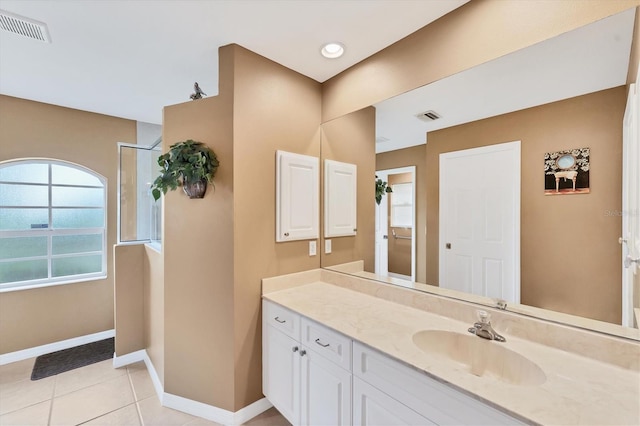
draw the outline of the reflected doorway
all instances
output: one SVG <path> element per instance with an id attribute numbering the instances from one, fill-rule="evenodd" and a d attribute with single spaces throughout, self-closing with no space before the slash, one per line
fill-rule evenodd
<path id="1" fill-rule="evenodd" d="M 416 173 L 415 166 L 406 167 L 376 171 L 376 176 L 386 182 L 392 188 L 392 192 L 384 195 L 380 204 L 376 204 L 375 269 L 375 274 L 415 281 L 416 276 L 415 253 L 415 177 Z"/>

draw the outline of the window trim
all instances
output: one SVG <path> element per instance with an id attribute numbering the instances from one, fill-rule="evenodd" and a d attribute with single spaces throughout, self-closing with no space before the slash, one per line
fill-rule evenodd
<path id="1" fill-rule="evenodd" d="M 108 222 L 108 182 L 106 177 L 89 168 L 73 162 L 58 159 L 40 158 L 22 158 L 0 161 L 0 169 L 9 166 L 21 164 L 48 164 L 48 182 L 44 183 L 0 181 L 1 184 L 27 185 L 48 187 L 48 206 L 2 206 L 2 208 L 13 209 L 48 209 L 48 225 L 52 225 L 52 213 L 54 209 L 104 209 L 102 227 L 82 228 L 52 228 L 16 230 L 0 230 L 0 237 L 4 238 L 25 237 L 47 237 L 47 255 L 27 257 L 16 259 L 2 259 L 0 262 L 8 261 L 33 260 L 47 259 L 47 278 L 42 278 L 30 280 L 0 283 L 0 293 L 91 281 L 105 280 L 108 276 L 107 226 Z M 103 189 L 103 206 L 52 206 L 52 187 L 83 188 L 90 188 Z M 80 274 L 68 275 L 60 277 L 53 277 L 52 260 L 61 258 L 81 256 L 102 255 L 102 271 Z M 53 237 L 66 235 L 101 235 L 102 241 L 101 251 L 91 251 L 76 253 L 52 254 L 52 247 Z M 98 179 L 103 186 L 93 185 L 52 184 L 52 165 L 57 165 L 72 168 L 84 172 Z"/>

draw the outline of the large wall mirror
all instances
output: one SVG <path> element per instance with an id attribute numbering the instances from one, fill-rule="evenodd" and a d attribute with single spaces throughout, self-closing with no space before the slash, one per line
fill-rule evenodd
<path id="1" fill-rule="evenodd" d="M 358 164 L 358 235 L 332 239 L 333 253 L 321 253 L 321 266 L 329 269 L 346 262 L 363 261 L 349 272 L 411 287 L 490 305 L 498 298 L 508 298 L 509 310 L 640 340 L 639 330 L 621 326 L 622 247 L 618 241 L 622 227 L 622 127 L 627 98 L 626 84 L 634 29 L 635 8 L 624 12 L 328 122 L 323 123 L 322 158 Z M 545 194 L 545 155 L 587 148 L 574 155 L 590 154 L 588 193 L 571 193 L 572 183 L 561 178 L 557 194 Z M 465 266 L 461 253 L 450 262 L 446 257 L 464 245 L 464 236 L 475 226 L 484 231 L 487 240 L 508 238 L 513 242 L 507 260 L 496 254 L 494 261 Z M 489 157 L 483 166 L 472 168 L 463 161 L 449 174 L 457 179 L 443 179 L 443 154 L 467 152 L 467 158 L 501 145 L 517 146 L 517 152 L 504 156 Z M 389 194 L 381 207 L 375 203 L 374 175 L 378 173 L 398 192 Z M 467 271 L 479 270 L 484 287 L 455 288 L 444 284 L 452 275 L 458 283 L 468 281 Z M 502 205 L 513 222 L 495 223 L 475 213 Z M 500 287 L 517 284 L 517 293 L 501 292 Z M 477 198 L 477 208 L 466 201 Z M 460 206 L 446 211 L 444 205 Z M 516 179 L 517 193 L 511 193 Z M 504 279 L 511 273 L 516 280 Z M 454 234 L 444 237 L 449 228 Z M 566 167 L 564 156 L 558 159 Z"/>

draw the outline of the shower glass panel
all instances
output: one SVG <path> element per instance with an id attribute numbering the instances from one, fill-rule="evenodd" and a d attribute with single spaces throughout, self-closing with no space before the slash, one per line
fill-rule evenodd
<path id="1" fill-rule="evenodd" d="M 150 188 L 156 177 L 160 174 L 157 159 L 161 154 L 161 141 L 159 140 L 151 146 L 142 146 L 119 143 L 119 175 L 118 238 L 119 242 L 146 242 L 161 243 L 161 217 L 162 213 L 160 199 L 156 202 L 153 198 Z"/>

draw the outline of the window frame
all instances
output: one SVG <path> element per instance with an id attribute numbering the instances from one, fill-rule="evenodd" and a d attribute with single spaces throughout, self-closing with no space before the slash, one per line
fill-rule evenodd
<path id="1" fill-rule="evenodd" d="M 0 204 L 0 208 L 22 210 L 28 209 L 39 210 L 47 209 L 47 228 L 36 228 L 20 230 L 0 230 L 0 238 L 39 237 L 46 237 L 47 250 L 45 255 L 4 259 L 0 259 L 0 263 L 21 261 L 40 260 L 47 260 L 47 277 L 29 280 L 0 283 L 0 293 L 21 290 L 106 279 L 108 254 L 107 249 L 108 197 L 108 185 L 107 178 L 96 172 L 84 166 L 64 160 L 41 158 L 25 158 L 0 161 L 0 168 L 21 164 L 46 164 L 48 168 L 48 183 L 16 182 L 0 180 L 0 184 L 47 187 L 47 206 L 7 206 Z M 59 210 L 90 209 L 103 210 L 103 219 L 102 226 L 86 228 L 52 228 L 53 220 L 53 210 Z M 59 206 L 53 206 L 53 191 L 54 187 L 69 188 L 79 188 L 102 189 L 102 206 L 81 206 L 77 205 Z M 55 237 L 69 235 L 101 235 L 102 242 L 100 250 L 72 253 L 53 254 L 53 241 Z M 53 260 L 83 256 L 96 256 L 101 255 L 101 271 L 54 277 Z M 71 168 L 85 173 L 99 180 L 101 185 L 55 184 L 52 180 L 52 173 L 53 165 Z"/>

